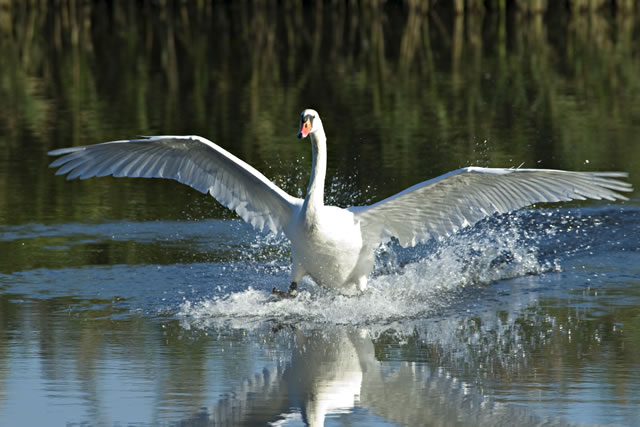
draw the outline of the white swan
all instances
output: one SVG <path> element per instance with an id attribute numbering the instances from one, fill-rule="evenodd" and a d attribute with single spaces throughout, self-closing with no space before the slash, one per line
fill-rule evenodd
<path id="1" fill-rule="evenodd" d="M 402 246 L 410 246 L 430 239 L 443 237 L 496 212 L 505 213 L 534 203 L 591 199 L 626 200 L 620 193 L 633 190 L 629 183 L 615 179 L 627 177 L 623 172 L 581 172 L 535 169 L 505 169 L 470 167 L 456 170 L 413 186 L 395 195 L 369 206 L 358 206 L 345 209 L 324 204 L 324 188 L 327 160 L 325 131 L 318 113 L 310 108 L 302 112 L 298 138 L 310 137 L 313 153 L 311 178 L 305 199 L 292 197 L 266 178 L 262 173 L 207 139 L 197 136 L 154 136 L 142 139 L 115 141 L 88 146 L 57 149 L 48 153 L 53 156 L 64 155 L 51 163 L 50 167 L 60 167 L 55 174 L 68 174 L 67 179 L 108 176 L 124 177 L 167 178 L 176 180 L 204 193 L 208 193 L 259 230 L 267 229 L 275 233 L 283 232 L 291 242 L 292 263 L 291 284 L 288 294 L 273 290 L 281 295 L 295 295 L 297 283 L 308 274 L 319 284 L 348 293 L 365 289 L 374 261 L 374 248 L 391 237 L 397 238 Z"/>

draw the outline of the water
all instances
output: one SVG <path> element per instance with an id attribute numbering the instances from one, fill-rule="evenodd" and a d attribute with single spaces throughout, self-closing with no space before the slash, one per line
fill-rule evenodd
<path id="1" fill-rule="evenodd" d="M 284 238 L 259 234 L 206 196 L 173 182 L 105 178 L 69 183 L 48 169 L 48 149 L 147 134 L 193 133 L 206 136 L 250 162 L 294 196 L 304 194 L 310 166 L 309 142 L 294 139 L 299 112 L 307 106 L 319 110 L 329 137 L 328 201 L 343 206 L 372 203 L 427 178 L 464 165 L 545 167 L 584 170 L 627 170 L 635 189 L 640 188 L 640 142 L 638 19 L 607 11 L 576 16 L 559 9 L 542 18 L 497 11 L 455 18 L 444 4 L 428 12 L 404 5 L 320 7 L 318 3 L 178 5 L 144 4 L 67 4 L 60 9 L 10 7 L 2 9 L 0 129 L 0 425 L 336 425 L 536 425 L 595 424 L 636 425 L 640 415 L 640 200 L 637 190 L 624 203 L 588 202 L 538 206 L 487 219 L 444 240 L 403 249 L 393 242 L 379 249 L 369 291 L 355 297 L 339 296 L 305 280 L 296 299 L 277 301 L 270 295 L 271 287 L 287 287 L 291 249 Z"/>
<path id="2" fill-rule="evenodd" d="M 198 423 L 211 418 L 252 423 L 268 420 L 298 424 L 319 411 L 312 399 L 323 400 L 327 423 L 419 424 L 428 415 L 444 423 L 474 424 L 559 422 L 632 424 L 639 414 L 638 340 L 640 208 L 599 206 L 594 208 L 523 211 L 515 215 L 489 220 L 440 244 L 423 245 L 411 250 L 388 248 L 381 254 L 369 292 L 356 298 L 336 295 L 305 281 L 296 300 L 273 301 L 269 289 L 287 284 L 288 248 L 284 241 L 255 236 L 249 226 L 237 220 L 161 221 L 8 226 L 2 229 L 2 246 L 18 253 L 22 247 L 32 248 L 33 266 L 14 270 L 3 264 L 1 305 L 3 314 L 2 415 L 4 421 L 19 420 L 30 426 L 45 423 L 52 418 L 70 423 Z M 106 264 L 84 260 L 101 246 L 112 256 Z M 65 265 L 46 265 L 49 252 L 63 252 L 69 257 Z M 142 253 L 137 261 L 124 262 L 127 250 Z"/>

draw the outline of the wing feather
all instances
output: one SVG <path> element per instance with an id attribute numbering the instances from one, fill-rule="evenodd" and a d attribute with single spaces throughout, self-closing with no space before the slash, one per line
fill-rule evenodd
<path id="1" fill-rule="evenodd" d="M 236 211 L 242 218 L 261 231 L 265 226 L 274 233 L 281 232 L 289 222 L 295 209 L 302 204 L 302 200 L 291 196 L 270 181 L 261 173 L 246 163 L 207 139 L 196 136 L 154 136 L 146 138 L 108 142 L 89 146 L 66 148 L 50 151 L 51 156 L 62 156 L 52 162 L 50 167 L 57 168 L 56 175 L 67 175 L 67 179 L 99 177 L 110 175 L 119 177 L 167 178 L 183 183 L 203 193 L 209 193 L 225 206 Z"/>
<path id="2" fill-rule="evenodd" d="M 506 213 L 536 203 L 591 199 L 627 200 L 620 192 L 632 191 L 631 185 L 619 179 L 628 177 L 624 172 L 578 172 L 542 169 L 506 169 L 469 167 L 457 170 L 413 186 L 393 196 L 369 206 L 361 206 L 349 208 L 360 222 L 365 241 L 371 246 L 395 236 L 402 246 L 411 246 L 430 239 L 444 237 L 495 213 Z"/>

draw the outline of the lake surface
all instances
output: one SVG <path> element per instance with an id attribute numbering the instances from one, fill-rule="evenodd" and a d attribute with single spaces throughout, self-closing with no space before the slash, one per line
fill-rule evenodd
<path id="1" fill-rule="evenodd" d="M 609 10 L 575 15 L 556 5 L 544 16 L 521 15 L 511 8 L 455 17 L 444 3 L 432 10 L 393 2 L 362 7 L 352 3 L 242 2 L 163 5 L 154 2 L 90 3 L 69 1 L 58 8 L 10 6 L 0 9 L 0 286 L 0 425 L 333 425 L 540 425 L 593 424 L 636 425 L 640 417 L 640 96 L 640 26 L 638 16 Z M 446 239 L 404 249 L 393 243 L 380 248 L 369 291 L 354 297 L 340 296 L 304 280 L 296 299 L 277 301 L 270 296 L 271 287 L 287 288 L 291 249 L 284 238 L 257 233 L 210 197 L 172 181 L 106 178 L 67 182 L 48 168 L 50 149 L 153 134 L 197 134 L 207 137 L 255 166 L 292 195 L 304 195 L 312 157 L 308 141 L 295 139 L 300 111 L 308 107 L 319 110 L 329 139 L 327 201 L 342 206 L 368 204 L 440 173 L 468 165 L 628 171 L 635 190 L 624 203 L 584 202 L 536 206 L 485 220 Z"/>

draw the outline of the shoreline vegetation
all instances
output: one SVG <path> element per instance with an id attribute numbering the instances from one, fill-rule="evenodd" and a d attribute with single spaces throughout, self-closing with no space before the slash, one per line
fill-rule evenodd
<path id="1" fill-rule="evenodd" d="M 282 182 L 287 192 L 305 188 L 307 176 L 308 146 L 290 143 L 300 109 L 314 106 L 328 123 L 330 171 L 358 170 L 352 184 L 361 189 L 384 186 L 388 195 L 427 178 L 465 165 L 551 167 L 584 170 L 586 159 L 598 159 L 598 169 L 629 170 L 634 187 L 640 187 L 632 165 L 640 159 L 640 144 L 634 142 L 640 132 L 640 26 L 638 1 L 595 1 L 600 7 L 583 7 L 577 0 L 552 2 L 496 1 L 464 2 L 466 12 L 482 3 L 482 12 L 455 14 L 454 2 L 382 1 L 258 1 L 254 2 L 82 1 L 0 1 L 0 144 L 7 170 L 0 172 L 0 219 L 20 223 L 16 215 L 43 221 L 54 219 L 46 207 L 54 200 L 60 213 L 69 210 L 70 193 L 86 191 L 84 209 L 77 208 L 79 218 L 86 218 L 88 205 L 105 207 L 139 185 L 155 185 L 155 191 L 175 197 L 176 186 L 120 182 L 115 191 L 109 180 L 69 184 L 49 176 L 47 150 L 151 134 L 198 134 L 208 137 L 260 169 L 275 167 L 269 176 Z M 545 4 L 544 13 L 523 13 L 523 5 Z M 179 216 L 187 201 L 178 199 L 172 217 Z M 26 185 L 25 194 L 10 191 Z M 298 167 L 290 177 L 290 164 Z M 25 172 L 23 159 L 30 159 Z M 87 185 L 103 191 L 89 191 Z"/>

